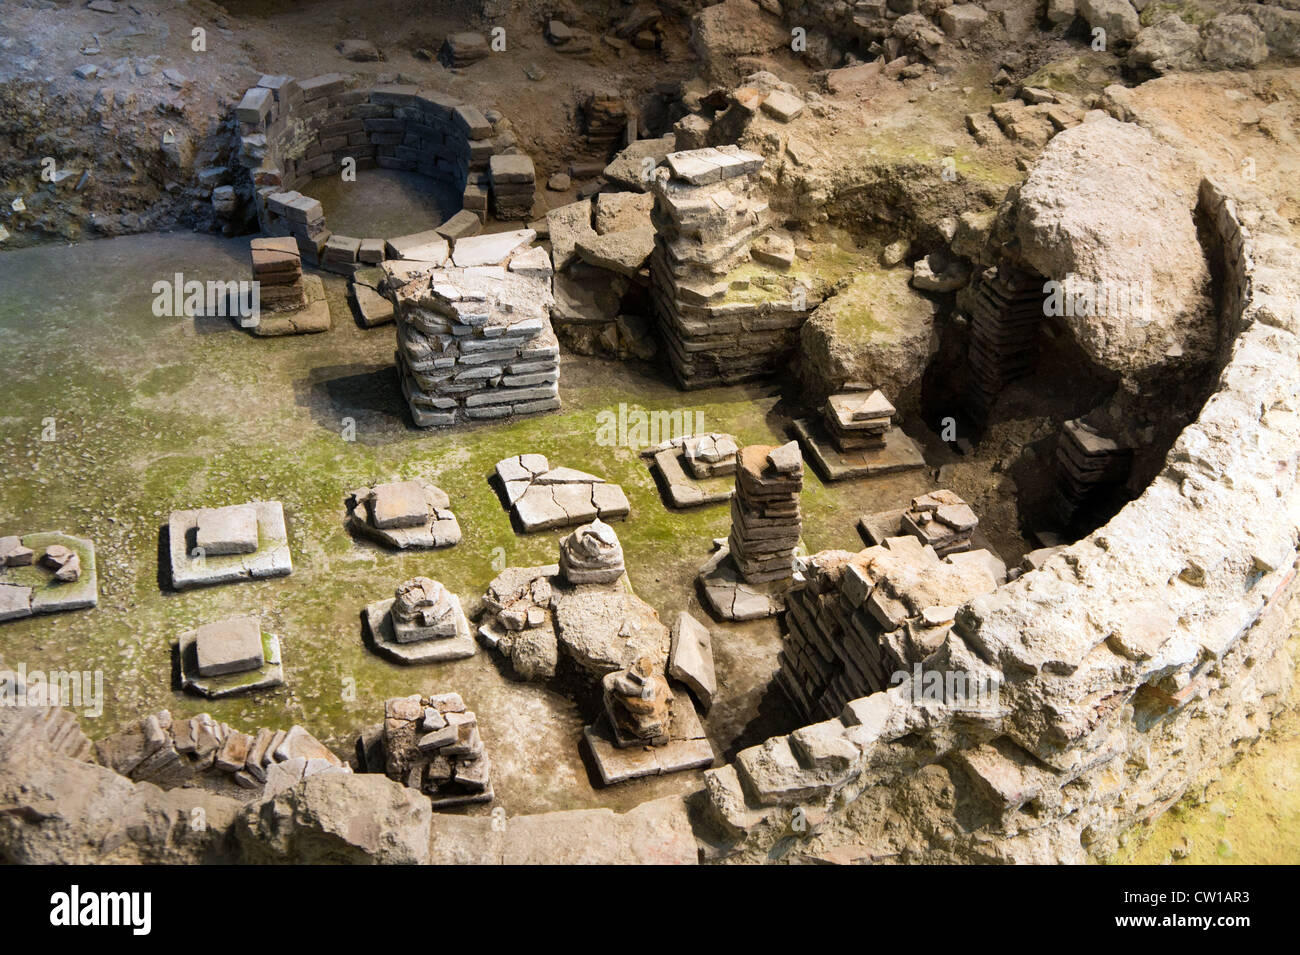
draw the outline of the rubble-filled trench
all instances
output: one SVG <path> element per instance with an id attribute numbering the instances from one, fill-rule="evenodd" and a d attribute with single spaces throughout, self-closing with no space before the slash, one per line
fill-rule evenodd
<path id="1" fill-rule="evenodd" d="M 202 804 L 224 823 L 191 845 L 148 841 L 100 852 L 101 810 L 69 797 L 55 824 L 31 827 L 6 816 L 0 856 L 9 860 L 382 859 L 389 861 L 550 861 L 545 844 L 598 824 L 641 861 L 1055 862 L 1112 858 L 1134 828 L 1173 807 L 1197 824 L 1235 798 L 1244 837 L 1216 841 L 1275 858 L 1249 835 L 1280 809 L 1206 790 L 1211 775 L 1244 752 L 1243 768 L 1291 758 L 1287 742 L 1250 749 L 1286 704 L 1294 671 L 1296 320 L 1293 223 L 1223 156 L 1201 153 L 1163 86 L 1114 87 L 1136 60 L 1078 55 L 1066 24 L 1000 66 L 1020 96 L 990 97 L 991 59 L 943 64 L 926 29 L 849 37 L 849 66 L 827 70 L 835 43 L 795 60 L 772 41 L 769 19 L 741 30 L 720 11 L 750 16 L 758 7 L 731 0 L 695 15 L 691 31 L 669 16 L 640 47 L 677 64 L 702 55 L 704 76 L 643 98 L 643 153 L 663 169 L 666 135 L 680 152 L 725 145 L 762 158 L 752 189 L 769 203 L 783 279 L 773 287 L 748 263 L 729 273 L 728 305 L 796 286 L 814 300 L 759 374 L 683 357 L 651 283 L 594 240 L 648 227 L 668 188 L 596 180 L 591 235 L 562 268 L 549 211 L 587 201 L 577 173 L 602 149 L 579 99 L 574 163 L 556 163 L 506 108 L 452 117 L 459 101 L 493 103 L 491 80 L 447 98 L 447 126 L 469 141 L 457 172 L 414 157 L 353 185 L 279 169 L 264 184 L 318 198 L 335 229 L 385 237 L 430 231 L 462 208 L 481 214 L 486 234 L 540 230 L 570 297 L 551 312 L 562 347 L 558 413 L 415 429 L 393 365 L 392 330 L 355 323 L 346 279 L 323 276 L 334 325 L 325 335 L 257 341 L 219 318 L 157 317 L 149 308 L 160 273 L 238 279 L 246 269 L 247 229 L 284 229 L 257 191 L 265 157 L 228 151 L 237 201 L 200 222 L 226 235 L 150 234 L 8 252 L 0 261 L 0 337 L 11 367 L 1 444 L 0 530 L 60 528 L 95 540 L 101 601 L 93 611 L 2 624 L 0 661 L 104 673 L 109 692 L 102 714 L 81 714 L 81 729 L 98 740 L 164 709 L 178 719 L 204 711 L 235 727 L 303 725 L 345 761 L 392 697 L 458 692 L 476 713 L 493 762 L 493 803 L 428 817 L 427 805 L 367 778 L 346 798 L 392 803 L 379 817 L 408 855 L 330 834 L 317 843 L 275 828 L 249 791 L 218 783 L 169 791 L 167 813 Z M 690 413 L 744 444 L 782 445 L 797 420 L 863 380 L 885 390 L 927 467 L 863 481 L 831 482 L 809 466 L 803 483 L 800 591 L 829 606 L 846 598 L 847 559 L 864 548 L 856 518 L 898 507 L 939 486 L 961 494 L 1014 579 L 958 608 L 928 669 L 994 676 L 1004 695 L 996 713 L 909 695 L 909 685 L 856 698 L 815 721 L 781 689 L 782 653 L 802 626 L 785 617 L 742 623 L 712 620 L 695 574 L 731 525 L 727 507 L 671 510 L 639 450 L 597 440 L 599 416 L 625 407 Z M 615 525 L 633 590 L 668 622 L 687 609 L 711 629 L 720 690 L 704 721 L 716 767 L 603 786 L 580 737 L 601 702 L 568 680 L 525 683 L 485 646 L 471 659 L 414 669 L 385 663 L 365 647 L 358 612 L 411 575 L 434 576 L 471 606 L 502 568 L 553 564 L 561 532 L 519 535 L 489 478 L 497 461 L 523 452 L 594 472 L 625 489 L 632 515 Z M 988 412 L 973 414 L 980 291 L 990 269 L 1024 269 L 1036 287 L 1049 277 L 1018 206 L 1054 136 L 1102 123 L 1143 130 L 1172 157 L 1205 277 L 1198 288 L 1211 338 L 1147 362 L 1120 361 L 1065 319 L 1038 327 L 1028 368 L 1002 382 Z M 255 499 L 283 501 L 295 567 L 288 579 L 170 593 L 161 569 L 168 512 Z M 257 611 L 283 642 L 285 686 L 258 696 L 198 701 L 178 689 L 168 648 L 181 632 L 216 616 Z M 448 491 L 465 539 L 450 550 L 392 553 L 352 538 L 344 527 L 343 493 L 369 483 L 420 477 Z M 1062 511 L 1057 447 L 1068 421 L 1116 435 L 1132 460 L 1119 479 Z M 338 80 L 372 111 L 362 148 L 409 141 L 406 76 Z M 60 754 L 33 768 L 44 744 L 10 725 L 11 775 L 55 800 L 90 781 L 91 768 Z M 498 219 L 486 159 L 524 153 L 537 165 L 537 202 L 528 213 Z M 937 3 L 926 21 L 973 39 L 986 21 Z M 1146 853 L 1191 853 L 1164 817 Z M 293 803 L 347 782 L 321 779 L 263 800 Z M 1267 104 L 1295 77 L 1281 69 L 1253 90 Z M 150 813 L 151 796 L 116 777 L 122 803 Z M 494 807 L 504 809 L 516 835 L 497 836 Z M 582 11 L 567 18 L 579 33 L 598 21 Z M 553 169 L 575 173 L 546 190 Z"/>

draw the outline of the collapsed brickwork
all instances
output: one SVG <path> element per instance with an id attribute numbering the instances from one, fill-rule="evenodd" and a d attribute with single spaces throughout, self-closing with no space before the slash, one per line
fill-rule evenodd
<path id="1" fill-rule="evenodd" d="M 714 856 L 755 861 L 788 837 L 792 812 L 818 821 L 806 835 L 805 856 L 854 861 L 935 862 L 1083 862 L 1113 852 L 1122 831 L 1167 809 L 1266 728 L 1290 690 L 1294 666 L 1297 462 L 1294 451 L 1300 432 L 1300 291 L 1293 278 L 1297 255 L 1265 201 L 1238 204 L 1207 179 L 1198 197 L 1224 276 L 1220 307 L 1235 341 L 1215 394 L 1179 438 L 1154 484 L 1106 525 L 1013 582 L 965 602 L 923 668 L 896 685 L 847 702 L 838 715 L 740 752 L 734 764 L 706 773 Z M 814 556 L 809 587 L 849 601 L 861 586 L 848 555 Z M 971 686 L 997 687 L 992 699 L 972 697 Z"/>
<path id="2" fill-rule="evenodd" d="M 404 396 L 419 427 L 449 426 L 465 419 L 489 419 L 558 409 L 559 347 L 548 316 L 552 298 L 550 261 L 543 250 L 528 248 L 535 234 L 525 231 L 458 240 L 444 263 L 417 262 L 412 277 L 407 262 L 388 262 L 397 314 L 397 365 Z"/>

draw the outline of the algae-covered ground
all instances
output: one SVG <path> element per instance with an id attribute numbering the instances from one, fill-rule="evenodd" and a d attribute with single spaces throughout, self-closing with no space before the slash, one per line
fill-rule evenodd
<path id="1" fill-rule="evenodd" d="M 261 340 L 237 330 L 229 320 L 154 316 L 152 285 L 177 273 L 204 280 L 247 277 L 246 243 L 186 234 L 145 236 L 0 255 L 0 351 L 6 358 L 0 408 L 0 534 L 60 530 L 95 540 L 101 599 L 96 609 L 0 624 L 0 660 L 32 669 L 103 670 L 107 698 L 102 716 L 82 718 L 86 731 L 97 738 L 144 714 L 165 708 L 182 717 L 206 711 L 242 729 L 300 723 L 345 755 L 360 727 L 379 721 L 385 697 L 455 689 L 479 713 L 493 762 L 497 804 L 511 814 L 595 805 L 624 809 L 653 796 L 699 787 L 698 771 L 601 790 L 593 785 L 578 743 L 584 717 L 571 700 L 547 688 L 509 680 L 490 651 L 452 663 L 404 669 L 377 658 L 362 646 L 359 611 L 417 572 L 440 579 L 472 605 L 501 566 L 552 562 L 560 532 L 519 536 L 487 480 L 497 459 L 525 450 L 621 482 L 632 504 L 631 518 L 618 524 L 633 586 L 668 622 L 681 608 L 701 612 L 692 585 L 695 570 L 730 525 L 725 505 L 678 513 L 665 510 L 651 474 L 633 448 L 598 444 L 599 414 L 620 408 L 694 412 L 703 428 L 732 431 L 746 443 L 783 440 L 790 397 L 761 384 L 681 394 L 661 369 L 564 356 L 561 413 L 449 431 L 419 431 L 409 425 L 392 370 L 393 327 L 362 331 L 350 317 L 341 278 L 325 277 L 335 325 L 323 335 Z M 1294 775 L 1300 743 L 1292 714 L 1266 743 L 1230 771 L 1209 803 L 1172 811 L 1126 850 L 1131 861 L 1159 861 L 1190 834 L 1190 858 L 1217 861 L 1294 860 L 1293 840 L 1268 838 L 1294 828 L 1298 804 Z M 173 593 L 161 587 L 158 561 L 162 528 L 171 509 L 275 499 L 285 506 L 295 571 L 287 578 Z M 183 631 L 223 615 L 256 612 L 281 640 L 287 686 L 260 695 L 208 702 L 174 689 L 170 645 Z M 768 688 L 780 641 L 774 621 L 743 625 L 712 623 L 721 690 L 705 725 L 723 757 L 799 722 L 777 690 Z M 343 528 L 343 494 L 366 481 L 423 475 L 448 490 L 464 531 L 462 543 L 443 551 L 399 554 L 352 540 Z M 807 549 L 860 548 L 855 516 L 899 505 L 932 485 L 930 471 L 827 488 L 808 470 L 803 500 Z"/>
<path id="2" fill-rule="evenodd" d="M 0 258 L 0 346 L 8 371 L 0 391 L 0 534 L 58 530 L 94 539 L 98 556 L 101 601 L 97 609 L 0 625 L 0 657 L 13 666 L 104 671 L 107 698 L 102 716 L 83 720 L 93 738 L 160 707 L 184 716 L 206 711 L 242 729 L 300 723 L 345 754 L 360 728 L 381 719 L 384 698 L 417 692 L 459 691 L 479 714 L 493 763 L 497 803 L 512 813 L 595 804 L 624 808 L 657 794 L 699 786 L 698 772 L 596 791 L 578 750 L 583 717 L 569 699 L 541 687 L 512 682 L 485 648 L 470 660 L 406 669 L 381 660 L 362 646 L 359 611 L 417 572 L 439 579 L 472 605 L 501 567 L 554 562 L 560 532 L 519 536 L 488 480 L 498 459 L 528 450 L 620 482 L 632 503 L 632 517 L 618 525 L 633 586 L 669 622 L 681 608 L 699 612 L 692 584 L 695 570 L 730 526 L 727 506 L 672 513 L 662 505 L 652 474 L 633 448 L 597 444 L 600 415 L 620 408 L 695 412 L 697 428 L 731 431 L 748 443 L 785 441 L 776 387 L 745 386 L 684 395 L 661 369 L 564 356 L 561 413 L 447 431 L 420 431 L 409 424 L 392 366 L 394 327 L 362 330 L 350 316 L 342 278 L 325 276 L 335 327 L 321 335 L 257 340 L 226 319 L 155 316 L 153 285 L 163 279 L 247 279 L 247 243 L 177 233 L 13 252 Z M 163 588 L 159 572 L 160 535 L 171 509 L 239 503 L 256 499 L 279 500 L 285 507 L 294 567 L 291 577 L 175 593 Z M 170 646 L 183 630 L 235 613 L 257 613 L 281 640 L 287 686 L 261 695 L 209 702 L 173 690 Z M 797 722 L 778 692 L 767 688 L 780 645 L 775 621 L 739 626 L 713 625 L 722 691 L 707 721 L 716 749 L 725 756 Z M 369 481 L 425 476 L 449 492 L 465 538 L 450 550 L 401 554 L 352 540 L 343 527 L 345 492 Z M 807 548 L 862 547 L 852 519 L 861 512 L 896 506 L 929 486 L 926 473 L 826 490 L 810 472 L 804 497 Z"/>

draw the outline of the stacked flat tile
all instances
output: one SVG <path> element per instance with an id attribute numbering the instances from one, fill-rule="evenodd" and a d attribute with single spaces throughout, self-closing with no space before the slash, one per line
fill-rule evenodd
<path id="1" fill-rule="evenodd" d="M 597 93 L 590 96 L 583 106 L 586 137 L 591 150 L 607 158 L 616 147 L 622 146 L 626 128 L 628 123 L 628 113 L 625 101 L 620 97 Z"/>
<path id="2" fill-rule="evenodd" d="M 755 176 L 763 157 L 729 146 L 669 154 L 667 164 L 655 172 L 652 222 L 656 230 L 655 247 L 650 260 L 653 298 L 673 372 L 684 388 L 695 388 L 748 380 L 769 374 L 797 346 L 799 329 L 807 315 L 808 302 L 800 303 L 773 270 L 771 283 L 764 280 L 765 266 L 750 262 L 750 243 L 771 229 L 774 219 Z M 731 275 L 745 267 L 744 282 Z"/>
<path id="3" fill-rule="evenodd" d="M 301 257 L 296 240 L 291 237 L 264 237 L 250 240 L 250 252 L 254 280 L 259 284 L 259 308 L 269 311 L 287 311 L 302 308 L 306 303 L 306 293 L 303 283 Z"/>
<path id="4" fill-rule="evenodd" d="M 869 392 L 850 392 L 832 395 L 828 398 L 825 409 L 825 416 L 828 430 L 836 446 L 841 451 L 874 450 L 884 449 L 886 442 L 886 435 L 892 425 L 892 420 L 896 410 L 879 389 Z"/>
<path id="5" fill-rule="evenodd" d="M 796 444 L 792 453 L 776 460 L 772 454 L 774 448 L 752 444 L 740 450 L 734 493 L 731 502 L 732 527 L 728 541 L 731 557 L 744 580 L 752 584 L 792 579 L 794 566 L 794 551 L 802 534 L 799 498 L 802 487 L 803 468 Z"/>
<path id="6" fill-rule="evenodd" d="M 1032 273 L 1002 265 L 985 271 L 965 302 L 971 316 L 969 412 L 982 427 L 994 402 L 1006 385 L 1028 373 L 1035 359 L 1038 327 L 1043 318 L 1043 280 Z"/>
<path id="7" fill-rule="evenodd" d="M 1132 450 L 1098 433 L 1079 419 L 1064 422 L 1057 444 L 1058 481 L 1055 494 L 1057 516 L 1067 523 L 1098 493 L 1128 480 L 1132 463 Z"/>
<path id="8" fill-rule="evenodd" d="M 446 65 L 455 68 L 464 68 L 486 58 L 491 51 L 486 36 L 477 32 L 459 32 L 446 36 L 438 58 Z"/>
<path id="9" fill-rule="evenodd" d="M 785 633 L 777 680 L 790 698 L 810 720 L 837 717 L 848 701 L 885 690 L 895 683 L 894 673 L 909 670 L 939 648 L 947 637 L 956 608 L 978 594 L 993 592 L 1000 580 L 990 569 L 992 555 L 980 551 L 942 559 L 914 537 L 897 537 L 848 558 L 836 551 L 816 555 L 809 561 L 803 577 L 786 595 Z"/>
<path id="10" fill-rule="evenodd" d="M 518 153 L 492 156 L 489 165 L 489 180 L 494 213 L 499 220 L 527 220 L 531 218 L 535 188 L 535 171 L 533 161 L 526 155 Z"/>
<path id="11" fill-rule="evenodd" d="M 324 212 L 320 202 L 293 190 L 282 191 L 270 190 L 264 195 L 263 230 L 272 236 L 287 236 L 295 239 L 301 255 L 307 258 L 310 264 L 319 264 L 321 254 L 331 234 L 326 227 Z"/>
<path id="12" fill-rule="evenodd" d="M 433 269 L 406 282 L 393 293 L 397 311 L 397 363 L 403 392 L 418 427 L 450 426 L 464 419 L 483 419 L 544 412 L 558 408 L 559 348 L 548 314 L 552 299 L 549 271 L 521 268 L 519 255 L 505 264 Z"/>

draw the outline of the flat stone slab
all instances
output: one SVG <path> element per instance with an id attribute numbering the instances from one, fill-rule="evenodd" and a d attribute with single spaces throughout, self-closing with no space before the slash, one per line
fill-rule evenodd
<path id="1" fill-rule="evenodd" d="M 784 609 L 784 594 L 792 584 L 793 580 L 763 584 L 751 584 L 744 581 L 730 556 L 729 548 L 724 545 L 701 568 L 695 580 L 705 605 L 715 617 L 722 620 L 739 621 L 754 620 L 776 615 Z"/>
<path id="2" fill-rule="evenodd" d="M 390 611 L 396 598 L 389 598 L 367 605 L 363 613 L 366 634 L 370 646 L 377 654 L 401 665 L 414 665 L 463 659 L 473 656 L 478 648 L 458 598 L 453 594 L 450 598 L 455 602 L 457 614 L 455 637 L 428 640 L 411 643 L 399 643 L 395 638 Z"/>
<path id="3" fill-rule="evenodd" d="M 496 233 L 456 239 L 452 249 L 452 262 L 456 267 L 463 268 L 500 265 L 505 263 L 513 253 L 532 243 L 536 236 L 535 230 L 527 229 Z"/>
<path id="4" fill-rule="evenodd" d="M 607 716 L 602 715 L 593 725 L 584 728 L 584 737 L 603 785 L 610 786 L 633 779 L 711 767 L 714 761 L 714 754 L 695 709 L 686 694 L 675 695 L 668 744 L 659 747 L 653 746 L 616 747 Z"/>
<path id="5" fill-rule="evenodd" d="M 849 479 L 870 477 L 919 469 L 926 465 L 919 445 L 898 428 L 891 428 L 885 435 L 885 445 L 882 449 L 841 452 L 834 446 L 823 424 L 807 419 L 799 419 L 794 422 L 794 430 L 805 453 L 823 479 L 831 482 Z"/>
<path id="6" fill-rule="evenodd" d="M 261 652 L 261 664 L 254 669 L 208 676 L 199 674 L 199 641 L 201 628 L 185 632 L 180 637 L 177 644 L 182 686 L 186 690 L 208 698 L 217 699 L 272 688 L 284 684 L 284 678 L 279 639 L 274 635 L 262 632 L 259 625 L 258 630 Z"/>
<path id="7" fill-rule="evenodd" d="M 302 309 L 288 312 L 263 313 L 251 330 L 253 334 L 262 337 L 274 337 L 288 335 L 326 332 L 331 326 L 331 317 L 322 279 L 316 275 L 307 274 L 302 277 L 307 303 Z"/>
<path id="8" fill-rule="evenodd" d="M 258 547 L 252 554 L 209 555 L 196 550 L 196 536 L 200 515 L 208 509 L 180 510 L 172 512 L 169 521 L 169 554 L 173 588 L 179 590 L 201 586 L 289 575 L 293 571 L 282 504 L 271 501 L 230 506 L 235 508 L 250 507 L 255 510 L 258 532 Z"/>
<path id="9" fill-rule="evenodd" d="M 95 551 L 92 541 L 58 532 L 38 532 L 21 537 L 20 545 L 32 551 L 34 558 L 31 564 L 0 569 L 0 622 L 40 614 L 56 613 L 94 607 L 97 603 L 97 573 Z M 81 569 L 79 580 L 66 582 L 56 581 L 53 571 L 43 565 L 39 557 L 51 546 L 65 547 L 77 554 Z"/>
<path id="10" fill-rule="evenodd" d="M 359 322 L 366 328 L 372 328 L 392 322 L 395 316 L 395 310 L 392 302 L 373 288 L 367 285 L 354 281 L 349 285 L 349 290 Z"/>
<path id="11" fill-rule="evenodd" d="M 711 708 L 717 685 L 710 632 L 702 623 L 686 611 L 680 611 L 671 630 L 671 647 L 667 674 L 687 687 L 705 712 Z"/>
<path id="12" fill-rule="evenodd" d="M 209 555 L 218 556 L 254 553 L 258 544 L 258 531 L 256 514 L 252 507 L 237 506 L 201 511 L 195 537 L 196 546 Z"/>
<path id="13" fill-rule="evenodd" d="M 0 583 L 0 622 L 8 620 L 25 618 L 32 615 L 32 598 L 33 588 L 26 586 L 4 583 Z"/>

